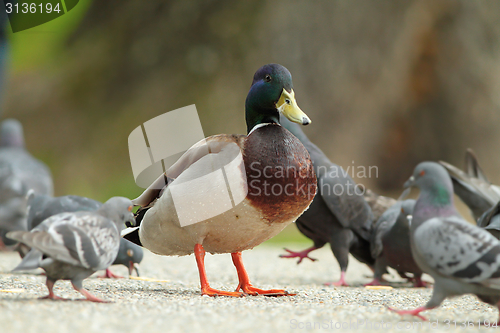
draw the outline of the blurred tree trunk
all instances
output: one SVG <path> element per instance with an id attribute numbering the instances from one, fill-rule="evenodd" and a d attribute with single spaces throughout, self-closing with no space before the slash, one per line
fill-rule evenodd
<path id="1" fill-rule="evenodd" d="M 197 105 L 206 135 L 221 133 L 243 133 L 245 129 L 243 113 L 244 102 L 254 71 L 265 63 L 276 62 L 285 65 L 293 74 L 297 101 L 314 122 L 305 130 L 333 161 L 343 166 L 378 166 L 378 177 L 358 180 L 367 185 L 398 190 L 419 161 L 443 159 L 460 165 L 466 147 L 476 150 L 486 172 L 495 182 L 500 182 L 500 160 L 496 146 L 500 138 L 500 1 L 443 0 L 385 1 L 358 0 L 350 1 L 256 1 L 108 0 L 94 2 L 84 21 L 68 43 L 65 62 L 56 77 L 47 78 L 42 72 L 29 77 L 30 85 L 25 84 L 26 78 L 14 78 L 9 107 L 11 114 L 18 113 L 29 124 L 45 124 L 43 139 L 36 142 L 58 149 L 54 159 L 59 175 L 59 188 L 66 190 L 74 188 L 73 171 L 82 169 L 91 184 L 100 182 L 111 174 L 133 182 L 127 151 L 127 136 L 134 127 L 157 115 L 193 103 Z"/>

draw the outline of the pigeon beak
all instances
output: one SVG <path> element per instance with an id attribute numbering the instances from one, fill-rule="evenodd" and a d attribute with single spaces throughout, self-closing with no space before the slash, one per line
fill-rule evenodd
<path id="1" fill-rule="evenodd" d="M 134 268 L 134 263 L 133 261 L 129 261 L 128 269 L 129 271 L 129 276 L 131 276 L 135 267 Z"/>
<path id="2" fill-rule="evenodd" d="M 415 178 L 416 177 L 412 176 L 404 183 L 404 188 L 407 189 L 414 186 L 415 184 Z"/>
<path id="3" fill-rule="evenodd" d="M 130 213 L 130 214 L 128 218 L 125 223 L 126 226 L 129 227 L 135 227 L 136 225 L 135 217 L 133 213 Z"/>
<path id="4" fill-rule="evenodd" d="M 277 103 L 276 102 L 276 107 L 278 111 L 291 121 L 303 125 L 307 125 L 311 123 L 310 119 L 299 107 L 296 102 L 294 93 L 293 89 L 288 93 L 285 88 L 283 90 L 280 97 Z"/>

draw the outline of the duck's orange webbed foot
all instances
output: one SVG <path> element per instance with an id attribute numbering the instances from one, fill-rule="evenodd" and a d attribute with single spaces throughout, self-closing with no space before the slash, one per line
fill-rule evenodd
<path id="1" fill-rule="evenodd" d="M 246 294 L 256 296 L 256 295 L 273 296 L 293 296 L 297 294 L 288 293 L 287 291 L 279 289 L 275 289 L 265 290 L 254 287 L 250 282 L 248 275 L 243 265 L 241 256 L 241 252 L 236 252 L 231 254 L 233 262 L 236 268 L 238 274 L 239 282 L 238 286 L 236 291 L 242 290 Z"/>
<path id="2" fill-rule="evenodd" d="M 285 290 L 279 289 L 275 289 L 265 290 L 257 288 L 248 283 L 248 284 L 243 285 L 240 283 L 237 288 L 236 291 L 242 290 L 245 294 L 256 296 L 256 295 L 273 296 L 294 296 L 297 294 L 293 294 L 289 293 Z"/>
<path id="3" fill-rule="evenodd" d="M 213 288 L 209 285 L 206 274 L 204 262 L 205 252 L 201 244 L 196 244 L 194 250 L 196 260 L 200 276 L 201 294 L 211 296 L 213 297 L 218 296 L 241 297 L 245 296 L 245 293 L 237 292 L 221 291 Z"/>
<path id="4" fill-rule="evenodd" d="M 227 291 L 223 291 L 212 288 L 210 286 L 206 286 L 201 288 L 201 291 L 202 295 L 206 295 L 214 297 L 219 296 L 239 297 L 244 297 L 245 295 L 244 293 L 236 291 L 234 292 Z"/>

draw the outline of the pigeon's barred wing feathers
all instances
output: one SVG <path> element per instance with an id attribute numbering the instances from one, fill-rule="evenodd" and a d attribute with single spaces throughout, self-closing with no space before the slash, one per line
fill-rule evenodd
<path id="1" fill-rule="evenodd" d="M 488 232 L 470 224 L 458 217 L 453 216 L 445 218 L 433 218 L 425 222 L 415 230 L 414 241 L 416 250 L 422 255 L 428 265 L 442 275 L 460 280 L 469 283 L 479 283 L 496 289 L 500 289 L 500 253 L 500 242 Z"/>
<path id="2" fill-rule="evenodd" d="M 86 212 L 81 212 L 77 213 L 62 213 L 51 217 L 41 224 L 30 233 L 25 233 L 19 241 L 23 242 L 32 247 L 36 248 L 47 255 L 57 260 L 91 269 L 97 270 L 106 268 L 113 262 L 116 257 L 119 246 L 119 242 L 118 231 L 115 225 L 109 220 L 97 214 Z"/>

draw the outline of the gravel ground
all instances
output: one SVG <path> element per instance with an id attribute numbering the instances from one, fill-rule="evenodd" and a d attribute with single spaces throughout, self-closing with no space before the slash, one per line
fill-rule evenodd
<path id="1" fill-rule="evenodd" d="M 347 274 L 347 280 L 353 287 L 326 287 L 321 284 L 339 276 L 339 268 L 329 249 L 325 247 L 311 254 L 320 261 L 312 262 L 308 260 L 296 266 L 295 259 L 281 259 L 277 256 L 283 252 L 282 248 L 266 245 L 244 252 L 243 258 L 253 284 L 261 288 L 285 288 L 297 296 L 276 298 L 263 296 L 238 298 L 200 296 L 198 274 L 193 256 L 181 257 L 161 257 L 147 252 L 141 266 L 141 275 L 152 280 L 144 281 L 125 279 L 100 279 L 95 275 L 84 281 L 84 287 L 99 297 L 113 301 L 108 304 L 101 304 L 79 301 L 83 296 L 73 290 L 68 280 L 56 283 L 55 294 L 73 300 L 67 301 L 37 300 L 38 297 L 46 295 L 45 278 L 37 272 L 30 274 L 11 274 L 10 270 L 16 266 L 20 259 L 16 253 L 0 253 L 0 308 L 1 332 L 107 332 L 170 332 L 223 331 L 227 332 L 338 331 L 401 331 L 416 330 L 420 332 L 451 331 L 470 331 L 478 328 L 479 322 L 496 320 L 498 313 L 496 309 L 479 301 L 474 297 L 469 295 L 445 301 L 441 307 L 426 313 L 433 326 L 411 317 L 402 317 L 387 310 L 387 306 L 402 309 L 408 309 L 424 305 L 431 295 L 431 289 L 413 288 L 392 276 L 393 290 L 368 290 L 361 285 L 370 281 L 371 270 L 352 259 Z M 213 287 L 232 291 L 238 283 L 230 255 L 206 256 L 207 274 Z M 115 273 L 126 274 L 126 267 L 112 267 Z M 288 246 L 293 250 L 303 249 L 304 244 Z M 461 327 L 463 321 L 470 321 L 466 330 Z"/>

